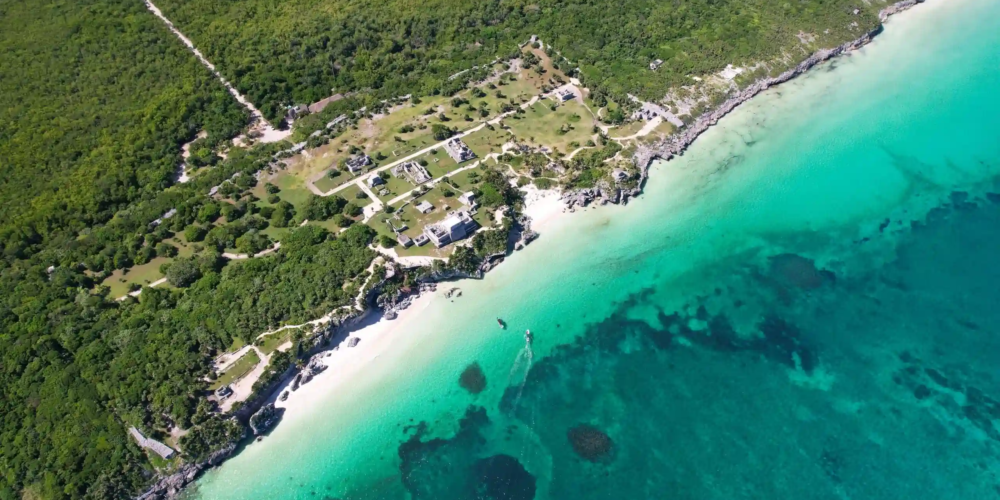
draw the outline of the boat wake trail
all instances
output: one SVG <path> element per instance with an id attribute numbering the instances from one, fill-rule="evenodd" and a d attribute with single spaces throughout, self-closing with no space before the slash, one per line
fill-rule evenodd
<path id="1" fill-rule="evenodd" d="M 520 350 L 515 358 L 508 377 L 507 386 L 509 387 L 513 385 L 517 385 L 517 395 L 514 400 L 512 408 L 516 408 L 521 397 L 524 385 L 533 362 L 533 353 L 530 343 L 526 343 L 524 347 Z"/>

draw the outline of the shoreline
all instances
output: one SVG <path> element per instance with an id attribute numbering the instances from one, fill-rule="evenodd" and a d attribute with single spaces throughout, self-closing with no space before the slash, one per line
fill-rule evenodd
<path id="1" fill-rule="evenodd" d="M 333 323 L 328 331 L 313 338 L 336 338 L 337 342 L 312 348 L 309 363 L 319 362 L 328 368 L 294 391 L 290 391 L 287 401 L 276 401 L 279 395 L 290 386 L 297 373 L 303 373 L 305 369 L 290 370 L 267 394 L 260 397 L 259 406 L 270 402 L 286 411 L 285 419 L 294 420 L 316 405 L 321 396 L 342 387 L 393 345 L 394 334 L 418 313 L 426 309 L 436 295 L 433 283 L 454 280 L 454 276 L 430 280 L 429 286 L 413 294 L 378 317 L 374 323 L 358 325 L 367 316 L 367 312 L 348 315 L 336 327 Z M 789 81 L 822 63 L 867 45 L 884 29 L 884 24 L 889 17 L 924 2 L 924 0 L 901 0 L 879 11 L 880 25 L 852 41 L 831 49 L 822 49 L 812 54 L 794 67 L 775 77 L 757 81 L 728 99 L 716 108 L 698 118 L 678 134 L 651 146 L 640 146 L 633 158 L 640 173 L 638 185 L 629 192 L 623 192 L 613 202 L 623 204 L 642 193 L 652 163 L 656 160 L 668 160 L 683 153 L 699 136 L 740 105 L 773 86 Z M 552 229 L 556 222 L 572 211 L 574 205 L 584 206 L 601 195 L 601 188 L 590 188 L 584 197 L 579 190 L 560 191 L 539 189 L 532 185 L 524 187 L 526 203 L 522 214 L 530 220 L 526 229 L 539 232 Z M 161 479 L 143 494 L 138 499 L 173 497 L 186 485 L 197 479 L 204 470 L 220 465 L 242 448 L 234 443 L 214 453 L 207 461 L 185 465 L 176 473 Z M 362 339 L 355 347 L 348 347 L 348 338 Z M 243 442 L 248 446 L 253 442 L 244 438 Z"/>
<path id="2" fill-rule="evenodd" d="M 831 49 L 822 49 L 815 52 L 794 67 L 773 78 L 768 78 L 755 82 L 728 99 L 715 109 L 699 117 L 678 135 L 669 137 L 654 146 L 640 146 L 633 158 L 640 171 L 638 187 L 620 197 L 623 203 L 642 192 L 652 162 L 659 159 L 666 161 L 682 154 L 698 137 L 739 106 L 771 87 L 785 83 L 803 74 L 820 64 L 863 47 L 868 44 L 884 30 L 884 23 L 892 16 L 924 2 L 926 0 L 902 0 L 886 7 L 879 12 L 880 25 L 858 38 Z M 593 197 L 583 198 L 590 202 Z"/>
<path id="3" fill-rule="evenodd" d="M 328 368 L 314 376 L 310 382 L 303 384 L 295 391 L 290 391 L 287 400 L 274 402 L 275 408 L 283 408 L 286 412 L 281 421 L 293 420 L 314 406 L 320 400 L 319 396 L 348 384 L 364 369 L 391 347 L 400 329 L 405 327 L 408 321 L 428 307 L 435 296 L 435 292 L 427 291 L 415 296 L 406 308 L 399 311 L 397 316 L 391 319 L 381 314 L 374 323 L 365 325 L 349 334 L 349 338 L 356 338 L 360 340 L 353 348 L 346 342 L 341 342 L 340 348 L 324 351 L 313 358 Z M 289 378 L 274 391 L 278 395 L 288 389 L 292 382 Z"/>

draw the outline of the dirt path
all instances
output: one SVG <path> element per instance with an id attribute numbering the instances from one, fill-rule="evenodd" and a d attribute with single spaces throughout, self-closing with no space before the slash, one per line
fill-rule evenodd
<path id="1" fill-rule="evenodd" d="M 410 161 L 435 149 L 443 148 L 446 143 L 452 139 L 461 138 L 481 130 L 488 124 L 495 125 L 499 123 L 504 119 L 516 113 L 516 110 L 501 114 L 476 126 L 461 132 L 452 136 L 447 139 L 431 145 L 425 148 L 400 159 L 370 171 L 364 175 L 357 178 L 356 182 L 360 184 L 363 190 L 367 187 L 363 184 L 366 179 L 382 171 L 390 169 L 400 164 Z M 327 192 L 323 193 L 310 183 L 306 183 L 312 193 L 322 196 L 329 196 L 349 188 L 353 182 L 343 184 Z M 521 105 L 520 109 L 526 109 L 534 104 L 540 99 L 537 95 Z M 377 196 L 372 198 L 377 201 Z"/>
<path id="2" fill-rule="evenodd" d="M 277 242 L 271 247 L 255 254 L 251 257 L 260 257 L 265 256 L 276 251 L 281 248 L 281 243 Z M 241 254 L 225 252 L 221 255 L 224 257 L 231 260 L 242 260 L 250 258 L 251 256 L 247 254 Z"/>
<path id="3" fill-rule="evenodd" d="M 386 202 L 389 205 L 393 205 L 402 201 L 409 197 L 416 190 L 422 186 L 426 186 L 432 188 L 438 184 L 443 176 L 438 178 L 428 181 Z M 483 162 L 491 158 L 496 158 L 500 155 L 496 153 L 492 153 L 473 163 L 447 173 L 445 176 L 450 176 L 478 167 Z"/>
<path id="4" fill-rule="evenodd" d="M 129 297 L 137 297 L 142 293 L 142 288 L 138 289 L 140 290 L 136 290 L 120 297 L 116 298 L 117 301 L 121 301 Z M 165 277 L 148 284 L 147 287 L 155 287 L 167 282 L 167 279 Z"/>
<path id="5" fill-rule="evenodd" d="M 198 59 L 204 65 L 214 74 L 227 90 L 238 102 L 250 111 L 254 121 L 258 124 L 262 135 L 261 142 L 274 142 L 284 139 L 289 135 L 290 131 L 280 131 L 273 127 L 253 104 L 225 79 L 212 63 L 195 47 L 192 41 L 185 36 L 162 12 L 151 0 L 145 0 L 145 4 L 150 11 L 164 22 L 167 26 Z"/>

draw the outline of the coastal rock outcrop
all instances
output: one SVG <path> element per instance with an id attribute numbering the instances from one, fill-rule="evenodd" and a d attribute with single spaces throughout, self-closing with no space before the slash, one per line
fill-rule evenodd
<path id="1" fill-rule="evenodd" d="M 239 443 L 234 441 L 214 452 L 203 462 L 182 465 L 175 473 L 162 478 L 151 486 L 147 491 L 137 497 L 137 500 L 157 500 L 176 497 L 184 487 L 195 480 L 203 470 L 220 464 L 234 453 Z"/>
<path id="2" fill-rule="evenodd" d="M 284 408 L 277 408 L 272 404 L 268 404 L 264 406 L 250 418 L 249 423 L 254 436 L 259 436 L 267 432 L 277 424 L 284 412 Z"/>

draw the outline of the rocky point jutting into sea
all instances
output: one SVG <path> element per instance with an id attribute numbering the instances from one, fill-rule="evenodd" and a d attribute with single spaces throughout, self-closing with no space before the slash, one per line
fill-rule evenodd
<path id="1" fill-rule="evenodd" d="M 992 24 L 1000 7 L 984 0 L 932 0 L 889 23 L 886 33 L 848 58 L 837 58 L 739 107 L 700 136 L 680 158 L 654 164 L 643 195 L 625 207 L 609 206 L 566 217 L 481 280 L 460 282 L 462 296 L 436 297 L 396 323 L 391 342 L 363 337 L 357 352 L 365 361 L 341 378 L 332 368 L 289 397 L 283 421 L 264 441 L 250 445 L 223 466 L 210 471 L 189 494 L 199 498 L 657 498 L 664 495 L 709 499 L 760 498 L 989 498 L 1000 484 L 997 429 L 1000 387 L 992 365 L 1000 355 L 997 276 L 1000 154 L 996 146 L 1000 104 L 997 94 L 1000 36 Z M 523 331 L 530 328 L 536 341 L 526 346 Z M 503 317 L 509 329 L 497 329 L 495 317 Z"/>

